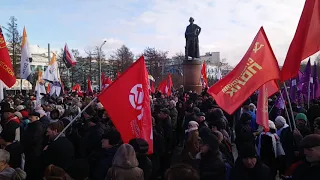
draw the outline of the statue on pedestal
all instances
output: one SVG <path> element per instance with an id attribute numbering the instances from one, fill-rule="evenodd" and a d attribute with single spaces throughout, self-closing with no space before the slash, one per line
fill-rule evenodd
<path id="1" fill-rule="evenodd" d="M 190 24 L 190 25 L 187 26 L 185 33 L 186 42 L 185 51 L 185 60 L 188 60 L 189 55 L 191 58 L 192 56 L 192 60 L 194 60 L 194 58 L 200 58 L 199 46 L 199 42 L 198 37 L 201 31 L 201 29 L 198 25 L 194 24 L 194 20 L 191 16 L 189 20 Z"/>

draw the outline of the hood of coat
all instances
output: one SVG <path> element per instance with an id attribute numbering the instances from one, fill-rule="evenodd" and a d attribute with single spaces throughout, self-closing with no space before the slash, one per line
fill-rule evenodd
<path id="1" fill-rule="evenodd" d="M 137 158 L 136 159 L 136 154 L 134 148 L 129 144 L 122 144 L 117 151 L 114 157 L 113 162 L 113 166 L 119 167 L 121 168 L 128 169 L 138 167 L 139 164 Z"/>

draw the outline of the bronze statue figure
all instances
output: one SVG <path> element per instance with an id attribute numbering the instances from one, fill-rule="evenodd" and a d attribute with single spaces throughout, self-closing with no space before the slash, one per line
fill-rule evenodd
<path id="1" fill-rule="evenodd" d="M 198 58 L 200 57 L 199 46 L 199 42 L 198 37 L 201 31 L 201 29 L 198 25 L 194 24 L 194 20 L 191 16 L 189 20 L 190 24 L 190 25 L 187 26 L 185 33 L 186 42 L 185 53 L 185 57 L 187 61 L 189 56 L 193 58 L 191 59 L 194 60 L 194 58 Z"/>

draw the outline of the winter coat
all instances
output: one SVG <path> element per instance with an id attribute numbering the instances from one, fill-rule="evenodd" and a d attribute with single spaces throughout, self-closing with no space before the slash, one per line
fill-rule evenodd
<path id="1" fill-rule="evenodd" d="M 171 122 L 173 130 L 176 130 L 177 129 L 177 125 L 178 113 L 177 109 L 175 107 L 171 109 L 170 108 L 170 112 Z"/>
<path id="2" fill-rule="evenodd" d="M 43 148 L 42 144 L 43 140 L 44 130 L 42 124 L 38 121 L 34 121 L 36 122 L 29 123 L 28 126 L 24 132 L 24 134 L 21 141 L 24 151 L 26 163 L 25 166 L 25 170 L 29 175 L 31 171 L 37 171 L 37 169 L 39 165 L 39 158 L 42 152 Z"/>
<path id="3" fill-rule="evenodd" d="M 225 180 L 226 178 L 226 167 L 223 161 L 219 156 L 220 155 L 215 155 L 211 153 L 209 153 L 205 155 L 201 155 L 200 166 L 199 165 L 200 175 L 200 180 Z"/>
<path id="4" fill-rule="evenodd" d="M 11 166 L 9 167 L 16 168 L 21 168 L 21 164 L 23 149 L 20 143 L 20 142 L 16 141 L 18 142 L 15 142 L 11 144 L 6 146 L 5 149 L 7 151 L 10 153 L 10 160 L 8 164 Z"/>
<path id="5" fill-rule="evenodd" d="M 104 132 L 101 125 L 100 124 L 96 124 L 95 126 L 89 128 L 89 132 L 87 134 L 85 138 L 86 144 L 87 146 L 86 151 L 88 155 L 92 153 L 92 152 L 101 148 L 101 139 Z"/>
<path id="6" fill-rule="evenodd" d="M 271 177 L 269 168 L 258 159 L 257 160 L 255 167 L 251 169 L 246 168 L 244 164 L 243 163 L 241 158 L 238 158 L 235 163 L 235 165 L 232 170 L 230 180 L 269 180 L 273 179 Z"/>
<path id="7" fill-rule="evenodd" d="M 115 156 L 113 161 L 112 166 L 108 171 L 107 176 L 104 180 L 144 180 L 144 174 L 143 170 L 138 167 L 138 162 L 134 149 L 131 145 L 127 144 L 122 144 L 119 148 Z"/>
<path id="8" fill-rule="evenodd" d="M 138 167 L 142 169 L 144 174 L 144 180 L 149 180 L 151 179 L 152 171 L 152 164 L 151 160 L 147 157 L 148 156 L 143 154 L 141 155 L 137 155 L 137 159 L 139 163 L 139 166 Z"/>
<path id="9" fill-rule="evenodd" d="M 320 178 L 320 163 L 318 163 L 314 165 L 311 166 L 309 163 L 305 162 L 301 164 L 294 170 L 292 177 L 293 180 L 319 180 Z"/>
<path id="10" fill-rule="evenodd" d="M 64 136 L 60 136 L 59 138 L 48 145 L 47 150 L 44 150 L 42 155 L 43 167 L 45 168 L 51 164 L 52 164 L 66 170 L 71 166 L 75 158 L 75 151 L 72 143 Z"/>
<path id="11" fill-rule="evenodd" d="M 112 162 L 117 151 L 119 147 L 120 146 L 115 146 L 111 148 L 106 150 L 104 149 L 96 153 L 94 153 L 90 156 L 89 161 L 90 159 L 89 165 L 90 163 L 90 169 L 92 180 L 104 180 L 110 167 L 112 166 Z"/>
<path id="12" fill-rule="evenodd" d="M 45 116 L 42 116 L 39 120 L 40 123 L 41 121 L 43 128 L 44 130 L 45 128 L 45 131 L 50 123 L 50 121 L 48 117 L 44 115 Z"/>

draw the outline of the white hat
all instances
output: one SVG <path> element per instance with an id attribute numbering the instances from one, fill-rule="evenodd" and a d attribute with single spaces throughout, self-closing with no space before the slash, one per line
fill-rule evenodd
<path id="1" fill-rule="evenodd" d="M 26 108 L 22 105 L 18 105 L 16 108 L 17 111 L 20 111 L 25 109 Z"/>
<path id="2" fill-rule="evenodd" d="M 276 129 L 276 127 L 273 121 L 269 120 L 268 122 L 270 130 L 271 129 L 277 130 Z"/>
<path id="3" fill-rule="evenodd" d="M 184 132 L 190 132 L 196 130 L 198 130 L 199 124 L 195 121 L 190 121 L 188 124 L 188 129 Z"/>
<path id="4" fill-rule="evenodd" d="M 286 122 L 285 118 L 281 116 L 277 116 L 275 120 L 276 123 L 284 125 L 286 124 Z"/>

